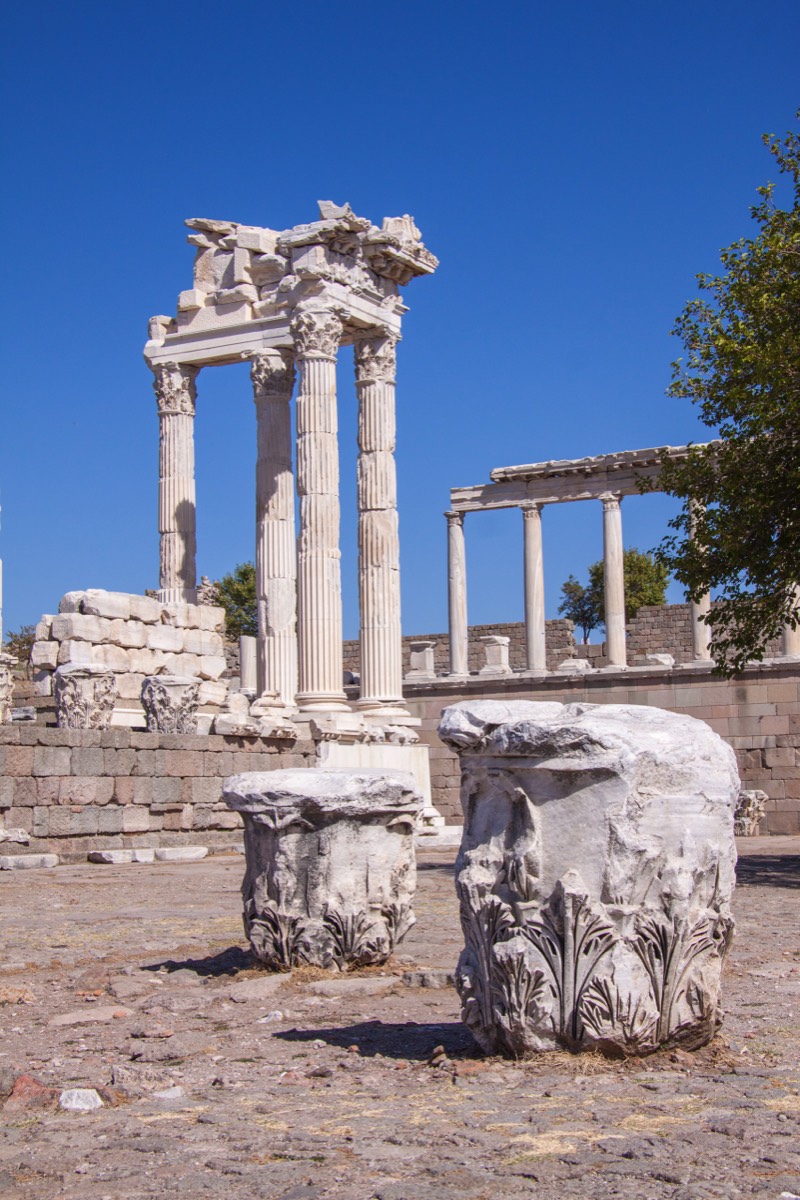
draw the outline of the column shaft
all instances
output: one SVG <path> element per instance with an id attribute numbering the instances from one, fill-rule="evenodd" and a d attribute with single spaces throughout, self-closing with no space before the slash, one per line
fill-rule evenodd
<path id="1" fill-rule="evenodd" d="M 620 502 L 617 496 L 603 496 L 604 564 L 605 616 L 607 655 L 611 666 L 626 667 L 624 561 Z"/>
<path id="2" fill-rule="evenodd" d="M 292 323 L 299 377 L 297 404 L 297 486 L 300 499 L 300 531 L 298 547 L 298 610 L 299 706 L 303 711 L 347 709 L 343 686 L 341 573 L 339 541 L 340 516 L 336 394 L 336 356 L 342 325 L 335 313 L 327 311 L 301 312 Z"/>
<path id="3" fill-rule="evenodd" d="M 468 639 L 465 542 L 463 524 L 465 514 L 458 512 L 445 512 L 448 525 L 448 584 L 450 673 L 454 675 L 468 675 Z"/>
<path id="4" fill-rule="evenodd" d="M 790 625 L 786 625 L 783 630 L 782 637 L 782 653 L 784 657 L 800 658 L 800 624 L 797 629 L 792 629 Z M 795 588 L 795 598 L 799 608 L 800 606 L 800 588 Z"/>
<path id="5" fill-rule="evenodd" d="M 695 661 L 701 661 L 710 660 L 712 656 L 710 651 L 711 639 L 711 627 L 701 619 L 710 611 L 711 603 L 710 593 L 705 593 L 699 601 L 690 603 L 692 630 L 692 639 L 693 657 Z"/>
<path id="6" fill-rule="evenodd" d="M 171 603 L 196 601 L 196 502 L 194 464 L 194 419 L 196 394 L 195 381 L 198 368 L 167 363 L 154 370 L 154 387 L 158 405 L 160 430 L 159 463 L 160 600 Z"/>
<path id="7" fill-rule="evenodd" d="M 294 383 L 294 368 L 288 352 L 271 351 L 254 356 L 251 368 L 257 419 L 256 498 L 256 594 L 258 621 L 257 688 L 259 696 L 276 696 L 279 703 L 289 707 L 294 704 L 298 686 L 296 612 L 297 577 L 294 488 L 292 457 L 290 401 Z"/>
<path id="8" fill-rule="evenodd" d="M 523 506 L 525 617 L 526 651 L 527 671 L 546 672 L 546 638 L 541 513 L 541 506 L 536 504 Z"/>
<path id="9" fill-rule="evenodd" d="M 387 336 L 358 342 L 355 347 L 356 381 L 359 405 L 358 441 L 359 447 L 357 490 L 358 518 L 361 691 L 359 707 L 363 709 L 381 709 L 402 707 L 402 649 L 398 519 L 396 494 L 395 441 L 395 339 Z"/>

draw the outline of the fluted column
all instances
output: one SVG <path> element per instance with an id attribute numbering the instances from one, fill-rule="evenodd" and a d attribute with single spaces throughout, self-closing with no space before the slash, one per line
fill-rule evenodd
<path id="1" fill-rule="evenodd" d="M 287 351 L 271 350 L 252 356 L 251 371 L 257 420 L 256 496 L 256 592 L 258 627 L 257 670 L 257 692 L 259 697 L 274 695 L 285 707 L 294 705 L 298 684 L 296 613 L 297 570 L 290 403 L 295 377 L 292 355 Z"/>
<path id="2" fill-rule="evenodd" d="M 365 710 L 405 712 L 402 702 L 402 651 L 398 521 L 394 451 L 396 426 L 395 403 L 396 337 L 387 335 L 356 342 L 355 347 L 356 386 L 358 397 L 358 440 L 359 450 L 357 484 L 358 519 L 361 692 L 358 707 Z"/>
<path id="3" fill-rule="evenodd" d="M 710 612 L 711 602 L 710 593 L 705 592 L 698 601 L 690 601 L 690 612 L 692 635 L 692 646 L 693 660 L 699 662 L 712 660 L 710 648 L 712 632 L 710 626 L 702 619 Z M 690 500 L 690 537 L 695 541 L 698 536 L 698 526 L 702 524 L 703 506 L 694 500 Z"/>
<path id="4" fill-rule="evenodd" d="M 546 672 L 545 608 L 541 516 L 542 504 L 531 503 L 522 506 L 524 542 L 524 583 L 525 605 L 526 663 L 528 672 Z"/>
<path id="5" fill-rule="evenodd" d="M 468 641 L 465 545 L 463 524 L 464 520 L 464 513 L 450 511 L 445 513 L 448 525 L 448 579 L 450 671 L 452 675 L 464 676 L 468 674 Z"/>
<path id="6" fill-rule="evenodd" d="M 601 497 L 603 505 L 604 573 L 606 641 L 608 659 L 611 666 L 626 667 L 625 616 L 624 559 L 620 500 L 618 496 L 608 493 Z"/>
<path id="7" fill-rule="evenodd" d="M 341 336 L 341 320 L 330 310 L 300 311 L 291 324 L 299 377 L 297 404 L 297 488 L 300 499 L 300 528 L 298 548 L 298 643 L 299 677 L 298 707 L 305 711 L 348 709 L 343 689 L 341 572 L 339 541 L 340 518 L 335 361 Z"/>
<path id="8" fill-rule="evenodd" d="M 159 466 L 160 599 L 166 603 L 185 602 L 195 603 L 196 598 L 196 503 L 194 461 L 194 425 L 197 367 L 169 363 L 154 368 L 154 388 L 158 407 L 160 431 Z"/>

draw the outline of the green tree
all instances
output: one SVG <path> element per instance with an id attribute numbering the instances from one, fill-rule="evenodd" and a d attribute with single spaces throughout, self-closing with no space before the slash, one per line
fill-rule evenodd
<path id="1" fill-rule="evenodd" d="M 688 302 L 672 330 L 683 342 L 686 356 L 674 363 L 669 395 L 696 404 L 703 422 L 718 434 L 722 441 L 693 447 L 684 462 L 664 461 L 659 486 L 683 501 L 682 512 L 670 523 L 674 531 L 658 546 L 658 557 L 685 587 L 692 601 L 713 590 L 717 601 L 708 616 L 717 670 L 730 677 L 749 660 L 763 658 L 767 644 L 787 623 L 795 629 L 800 621 L 798 582 L 800 578 L 800 204 L 800 140 L 795 132 L 780 140 L 768 134 L 762 139 L 791 188 L 791 206 L 779 207 L 773 182 L 758 188 L 759 202 L 750 209 L 759 233 L 721 250 L 722 275 L 697 275 L 700 296 Z"/>
<path id="2" fill-rule="evenodd" d="M 669 575 L 667 567 L 650 553 L 644 553 L 635 548 L 624 550 L 623 560 L 626 622 L 630 621 L 644 605 L 664 605 Z M 582 630 L 584 643 L 588 642 L 588 637 L 592 630 L 604 624 L 605 610 L 604 565 L 602 560 L 589 565 L 589 584 L 584 587 L 571 575 L 562 586 L 562 601 L 558 610 L 559 614 L 571 620 Z"/>
<path id="3" fill-rule="evenodd" d="M 635 548 L 624 550 L 623 563 L 625 598 L 625 615 L 626 623 L 631 621 L 641 607 L 649 605 L 664 605 L 666 598 L 666 591 L 669 580 L 669 571 L 665 564 L 648 552 L 642 552 Z M 604 566 L 601 560 L 589 566 L 589 589 L 596 602 L 601 622 L 604 621 L 605 603 L 604 576 Z"/>
<path id="4" fill-rule="evenodd" d="M 35 640 L 35 624 L 21 626 L 19 630 L 7 632 L 2 648 L 8 653 L 16 657 L 21 665 L 28 664 L 32 647 Z"/>
<path id="5" fill-rule="evenodd" d="M 597 598 L 590 585 L 585 587 L 571 574 L 562 587 L 562 600 L 557 611 L 560 615 L 572 621 L 582 632 L 583 644 L 587 643 L 591 632 L 603 622 L 602 611 L 597 602 Z"/>
<path id="6" fill-rule="evenodd" d="M 255 574 L 255 567 L 251 561 L 237 565 L 233 571 L 215 582 L 217 603 L 225 609 L 226 617 L 226 633 L 229 638 L 235 639 L 241 636 L 257 636 L 257 620 Z"/>

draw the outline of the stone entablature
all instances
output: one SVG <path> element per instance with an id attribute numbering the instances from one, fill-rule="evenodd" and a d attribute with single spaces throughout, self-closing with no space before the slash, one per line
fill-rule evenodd
<path id="1" fill-rule="evenodd" d="M 147 677 L 161 675 L 186 676 L 199 682 L 199 702 L 206 715 L 206 733 L 211 717 L 227 701 L 228 685 L 221 679 L 227 667 L 223 634 L 225 615 L 223 608 L 183 603 L 167 604 L 147 596 L 92 589 L 67 593 L 60 602 L 58 615 L 44 615 L 38 623 L 30 661 L 38 694 L 51 695 L 55 670 L 62 665 L 104 667 L 114 675 L 119 689 L 111 724 L 145 725 L 141 699 L 142 687 Z"/>

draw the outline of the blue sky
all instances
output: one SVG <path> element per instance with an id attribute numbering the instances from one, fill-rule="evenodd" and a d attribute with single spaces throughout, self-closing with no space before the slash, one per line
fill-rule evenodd
<path id="1" fill-rule="evenodd" d="M 35 620 L 69 589 L 92 586 L 134 591 L 157 585 L 157 417 L 143 350 L 149 315 L 174 312 L 177 293 L 190 285 L 192 256 L 182 219 L 202 215 L 283 228 L 315 218 L 318 197 L 349 203 L 372 221 L 410 211 L 441 265 L 437 274 L 409 285 L 398 376 L 398 460 L 405 632 L 433 632 L 446 628 L 445 521 L 449 487 L 485 481 L 492 467 L 703 438 L 691 407 L 663 396 L 679 345 L 668 333 L 700 270 L 715 270 L 718 249 L 751 229 L 748 208 L 772 167 L 759 135 L 789 129 L 800 99 L 797 60 L 800 8 L 793 2 L 549 3 L 269 3 L 33 3 L 6 9 L 4 21 L 4 262 L 0 485 L 6 629 Z M 213 578 L 253 555 L 254 411 L 245 369 L 229 367 L 200 373 L 197 422 L 198 568 Z M 470 623 L 522 619 L 522 518 L 513 512 L 467 518 Z M 601 555 L 601 506 L 581 504 L 547 509 L 544 516 L 547 616 L 555 616 L 561 582 Z M 349 354 L 343 351 L 340 378 L 345 634 L 357 633 L 355 530 L 355 402 Z M 649 496 L 622 504 L 626 545 L 651 548 L 664 532 L 672 502 Z"/>

